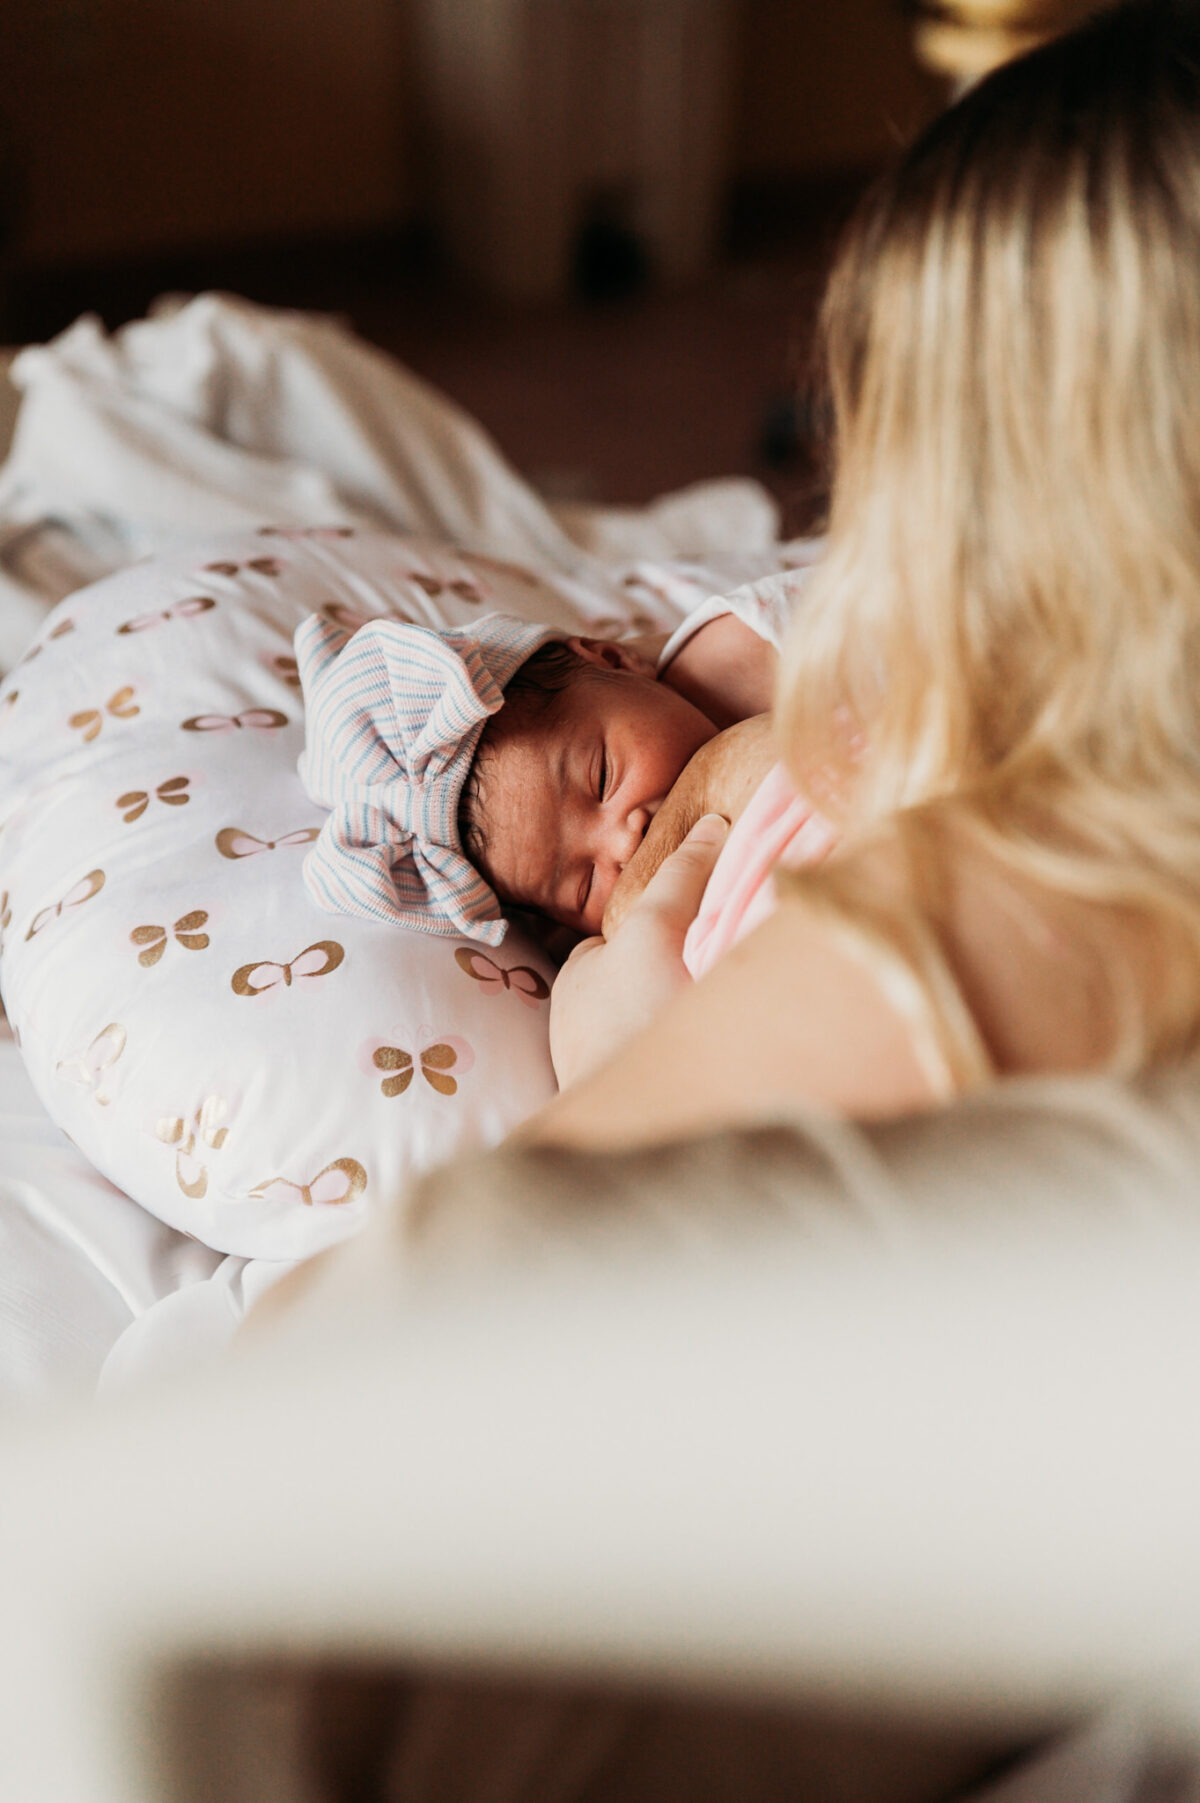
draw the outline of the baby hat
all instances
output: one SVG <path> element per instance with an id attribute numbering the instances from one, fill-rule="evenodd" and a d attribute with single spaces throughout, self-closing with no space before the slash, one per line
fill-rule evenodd
<path id="1" fill-rule="evenodd" d="M 441 631 L 392 620 L 371 621 L 352 634 L 316 613 L 299 626 L 294 642 L 306 709 L 306 743 L 297 767 L 308 796 L 331 811 L 303 864 L 306 887 L 319 906 L 447 936 L 464 936 L 497 947 L 508 931 L 496 895 L 464 855 L 456 825 L 460 798 L 485 722 L 503 706 L 503 687 L 531 655 L 563 632 L 494 612 L 465 627 Z"/>

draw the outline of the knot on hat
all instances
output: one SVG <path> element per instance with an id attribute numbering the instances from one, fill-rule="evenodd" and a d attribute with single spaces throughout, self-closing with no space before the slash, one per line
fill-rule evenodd
<path id="1" fill-rule="evenodd" d="M 332 810 L 304 863 L 305 885 L 319 906 L 447 936 L 459 934 L 496 947 L 508 930 L 495 893 L 463 854 L 457 823 L 460 796 L 486 721 L 503 706 L 503 689 L 514 673 L 541 645 L 562 634 L 494 613 L 466 627 L 442 632 L 389 619 L 375 620 L 352 634 L 317 614 L 296 630 L 295 648 L 306 709 L 306 745 L 298 763 L 301 780 L 313 801 Z"/>

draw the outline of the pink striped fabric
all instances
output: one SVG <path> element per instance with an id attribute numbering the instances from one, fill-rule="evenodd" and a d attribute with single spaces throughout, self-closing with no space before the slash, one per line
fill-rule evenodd
<path id="1" fill-rule="evenodd" d="M 331 811 L 303 866 L 307 889 L 319 906 L 445 936 L 460 935 L 496 947 L 508 929 L 493 891 L 463 854 L 457 826 L 459 799 L 485 723 L 503 704 L 503 689 L 524 661 L 559 632 L 498 613 L 445 633 L 388 619 L 370 622 L 352 635 L 316 613 L 299 626 L 294 639 L 306 710 L 306 743 L 297 768 L 310 798 Z"/>

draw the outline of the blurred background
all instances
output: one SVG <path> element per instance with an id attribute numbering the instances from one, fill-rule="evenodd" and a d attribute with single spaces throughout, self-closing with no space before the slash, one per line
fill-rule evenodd
<path id="1" fill-rule="evenodd" d="M 0 343 L 45 339 L 90 309 L 111 327 L 141 314 L 159 292 L 221 287 L 270 303 L 333 310 L 451 394 L 484 421 L 517 465 L 554 497 L 631 503 L 705 476 L 753 473 L 774 489 L 798 529 L 817 503 L 804 385 L 816 300 L 839 223 L 869 176 L 945 101 L 949 82 L 921 37 L 955 24 L 946 5 L 924 22 L 909 0 L 417 0 L 8 0 L 0 93 Z"/>

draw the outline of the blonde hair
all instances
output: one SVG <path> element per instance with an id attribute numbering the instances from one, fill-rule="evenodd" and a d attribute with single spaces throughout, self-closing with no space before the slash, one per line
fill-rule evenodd
<path id="1" fill-rule="evenodd" d="M 1005 861 L 1051 889 L 1133 910 L 1171 947 L 1171 971 L 1124 1046 L 1136 1063 L 1200 1039 L 1200 15 L 1182 0 L 1146 0 L 1109 9 L 1083 28 L 996 72 L 938 120 L 876 191 L 853 224 L 829 287 L 824 323 L 835 427 L 829 552 L 808 593 L 784 657 L 777 714 L 793 774 L 855 834 L 918 813 L 979 835 Z"/>

